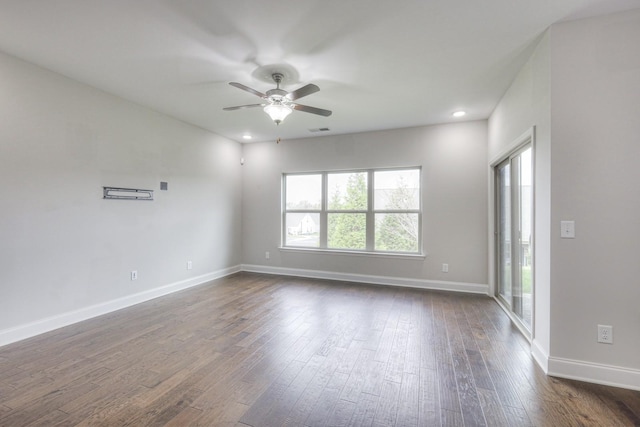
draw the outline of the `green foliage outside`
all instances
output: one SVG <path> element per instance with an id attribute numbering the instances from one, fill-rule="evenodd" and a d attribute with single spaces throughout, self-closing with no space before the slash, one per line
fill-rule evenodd
<path id="1" fill-rule="evenodd" d="M 531 265 L 521 266 L 521 276 L 522 294 L 532 294 L 532 269 Z M 504 269 L 504 275 L 506 281 L 507 279 L 507 286 L 511 287 L 511 266 L 507 265 Z"/>
<path id="2" fill-rule="evenodd" d="M 522 269 L 522 284 L 523 294 L 531 294 L 532 292 L 532 270 L 530 265 L 528 266 L 523 266 Z"/>
<path id="3" fill-rule="evenodd" d="M 389 213 L 377 215 L 376 224 L 375 250 L 386 251 L 418 252 L 418 215 L 407 213 Z M 328 225 L 327 243 L 329 248 L 356 249 L 366 249 L 366 213 L 329 213 L 328 218 Z M 367 186 L 364 174 L 354 174 L 349 177 L 344 197 L 338 192 L 334 193 L 329 200 L 329 210 L 367 210 Z M 387 209 L 396 209 L 400 210 L 411 209 L 411 205 L 416 189 L 409 189 L 405 183 L 401 181 L 396 189 L 390 191 Z"/>
<path id="4" fill-rule="evenodd" d="M 384 215 L 380 224 L 376 221 L 376 250 L 394 251 L 418 252 L 418 215 L 409 213 L 390 213 Z M 407 210 L 411 209 L 414 198 L 415 189 L 408 188 L 405 182 L 401 179 L 396 189 L 393 190 L 389 196 L 388 208 L 392 209 Z"/>
<path id="5" fill-rule="evenodd" d="M 354 249 L 366 249 L 366 215 L 358 213 L 332 213 L 328 215 L 327 244 L 329 248 Z M 354 174 L 349 177 L 344 200 L 338 192 L 334 193 L 329 201 L 329 210 L 362 210 L 367 208 L 367 187 L 364 174 Z"/>

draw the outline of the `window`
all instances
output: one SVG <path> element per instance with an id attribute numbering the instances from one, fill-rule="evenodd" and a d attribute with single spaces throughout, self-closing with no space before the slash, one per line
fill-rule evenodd
<path id="1" fill-rule="evenodd" d="M 419 253 L 421 248 L 421 213 L 420 168 L 365 170 L 292 174 L 283 174 L 283 246 L 335 250 L 396 253 Z"/>
<path id="2" fill-rule="evenodd" d="M 322 175 L 318 174 L 309 174 L 307 175 L 288 175 L 285 180 L 285 213 L 284 218 L 285 242 L 285 246 L 315 247 L 319 247 L 320 216 L 322 203 Z"/>

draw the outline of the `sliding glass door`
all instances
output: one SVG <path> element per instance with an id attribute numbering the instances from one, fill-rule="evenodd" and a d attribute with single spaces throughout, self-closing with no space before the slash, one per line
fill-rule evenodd
<path id="1" fill-rule="evenodd" d="M 533 183 L 532 152 L 531 145 L 527 144 L 495 167 L 496 197 L 496 230 L 497 240 L 496 244 L 497 276 L 497 296 L 503 303 L 520 321 L 527 330 L 531 331 L 532 324 L 533 302 L 532 252 L 533 220 Z"/>

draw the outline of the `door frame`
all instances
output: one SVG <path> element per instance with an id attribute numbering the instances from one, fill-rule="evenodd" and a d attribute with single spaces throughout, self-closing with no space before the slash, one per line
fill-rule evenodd
<path id="1" fill-rule="evenodd" d="M 535 192 L 535 169 L 535 155 L 536 151 L 535 142 L 535 127 L 534 125 L 509 144 L 496 156 L 489 163 L 489 236 L 489 267 L 489 293 L 503 309 L 525 337 L 531 342 L 535 336 L 536 300 L 535 259 Z M 495 175 L 495 168 L 500 164 L 530 144 L 532 151 L 532 173 L 533 177 L 532 188 L 532 216 L 531 221 L 532 235 L 531 239 L 532 273 L 532 295 L 533 293 L 531 326 L 530 331 L 517 316 L 512 312 L 510 307 L 506 307 L 498 296 L 498 272 L 497 241 L 498 234 L 497 223 L 498 218 L 497 205 L 497 181 Z"/>

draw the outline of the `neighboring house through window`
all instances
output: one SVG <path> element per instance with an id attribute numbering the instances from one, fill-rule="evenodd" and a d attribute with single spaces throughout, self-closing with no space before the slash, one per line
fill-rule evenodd
<path id="1" fill-rule="evenodd" d="M 293 213 L 289 218 L 289 224 L 287 229 L 287 233 L 293 236 L 306 235 L 310 235 L 319 232 L 319 226 L 308 213 Z"/>

